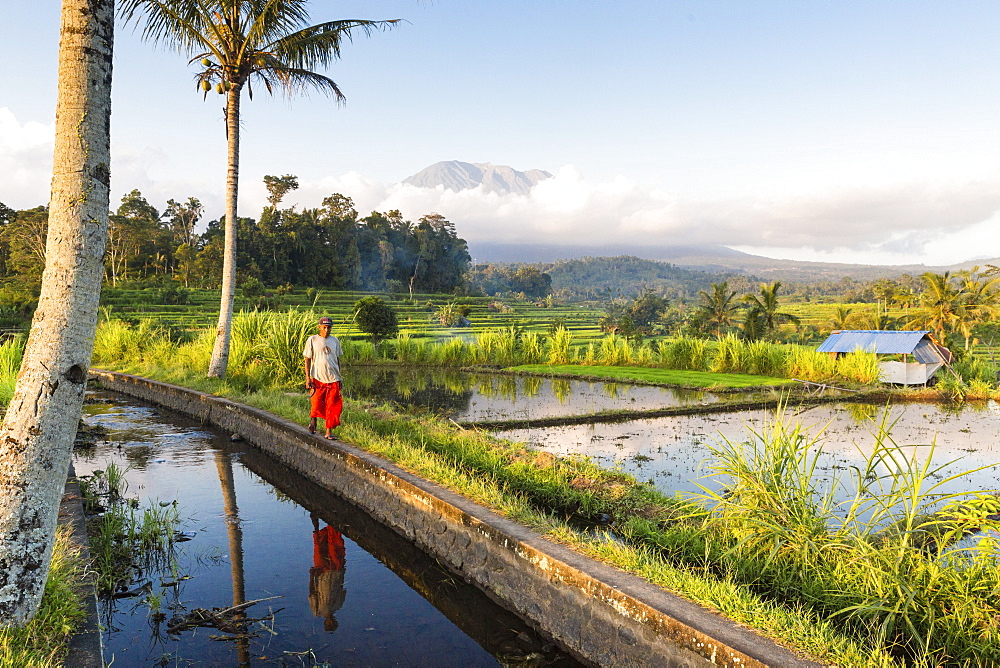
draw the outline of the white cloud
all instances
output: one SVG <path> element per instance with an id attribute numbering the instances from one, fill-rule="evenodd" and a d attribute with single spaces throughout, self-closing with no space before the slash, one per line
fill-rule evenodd
<path id="1" fill-rule="evenodd" d="M 687 199 L 663 187 L 642 187 L 622 177 L 603 183 L 590 183 L 572 164 L 559 169 L 554 177 L 540 183 L 526 196 L 488 192 L 481 188 L 460 191 L 399 185 L 386 186 L 351 173 L 315 184 L 303 184 L 297 200 L 315 207 L 322 197 L 308 197 L 310 193 L 342 192 L 354 198 L 359 211 L 400 209 L 411 221 L 431 212 L 441 213 L 456 223 L 460 234 L 471 242 L 530 242 L 601 246 L 610 243 L 647 244 L 653 246 L 689 244 L 720 244 L 745 248 L 757 253 L 831 261 L 863 261 L 879 263 L 954 262 L 989 254 L 1000 255 L 1000 243 L 989 245 L 999 221 L 994 215 L 1000 210 L 1000 180 L 984 180 L 933 186 L 917 183 L 856 187 L 808 194 L 705 200 Z"/>
<path id="2" fill-rule="evenodd" d="M 0 201 L 14 208 L 26 208 L 47 204 L 49 199 L 49 186 L 51 177 L 54 130 L 54 124 L 46 124 L 30 121 L 22 125 L 8 107 L 0 107 L 0 174 L 4 175 L 0 183 Z"/>

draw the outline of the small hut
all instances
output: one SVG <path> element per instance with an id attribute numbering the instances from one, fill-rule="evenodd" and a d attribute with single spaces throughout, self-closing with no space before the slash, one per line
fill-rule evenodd
<path id="1" fill-rule="evenodd" d="M 849 353 L 859 349 L 880 355 L 893 355 L 902 358 L 895 360 L 880 360 L 881 382 L 906 385 L 926 384 L 939 369 L 952 361 L 953 357 L 949 350 L 935 342 L 928 331 L 850 330 L 835 331 L 819 346 L 818 351 L 837 355 Z"/>

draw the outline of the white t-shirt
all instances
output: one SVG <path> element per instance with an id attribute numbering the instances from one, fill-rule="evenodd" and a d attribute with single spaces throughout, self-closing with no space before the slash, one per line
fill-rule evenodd
<path id="1" fill-rule="evenodd" d="M 339 359 L 342 354 L 341 344 L 335 336 L 330 335 L 325 338 L 318 335 L 311 335 L 307 341 L 302 356 L 311 360 L 310 372 L 313 378 L 324 383 L 341 382 L 339 363 Z"/>

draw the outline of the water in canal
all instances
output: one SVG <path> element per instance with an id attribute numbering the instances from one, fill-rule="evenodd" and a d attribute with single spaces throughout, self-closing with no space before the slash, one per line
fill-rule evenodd
<path id="1" fill-rule="evenodd" d="M 419 406 L 429 411 L 442 414 L 461 422 L 534 419 L 588 414 L 606 410 L 647 410 L 714 403 L 720 400 L 719 395 L 707 392 L 619 383 L 609 383 L 498 374 L 480 374 L 440 369 L 368 367 L 352 367 L 345 376 L 344 396 L 390 402 L 405 406 Z"/>
<path id="2" fill-rule="evenodd" d="M 112 463 L 127 467 L 128 495 L 151 503 L 177 501 L 188 541 L 177 543 L 172 562 L 137 574 L 133 587 L 140 595 L 105 602 L 103 625 L 106 660 L 117 666 L 259 665 L 418 666 L 578 665 L 494 602 L 440 567 L 434 560 L 366 514 L 247 445 L 235 443 L 174 413 L 108 394 L 96 394 L 85 407 L 85 422 L 107 430 L 91 448 L 76 451 L 74 465 L 78 475 L 87 475 Z M 254 620 L 249 637 L 239 637 L 214 628 L 196 628 L 169 634 L 169 621 L 200 607 L 207 610 L 262 599 L 245 611 Z"/>

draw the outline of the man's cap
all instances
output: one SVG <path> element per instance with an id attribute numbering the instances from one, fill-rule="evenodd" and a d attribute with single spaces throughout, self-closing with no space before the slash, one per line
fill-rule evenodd
<path id="1" fill-rule="evenodd" d="M 328 317 L 321 317 L 318 322 L 319 325 L 332 325 L 332 319 Z"/>

